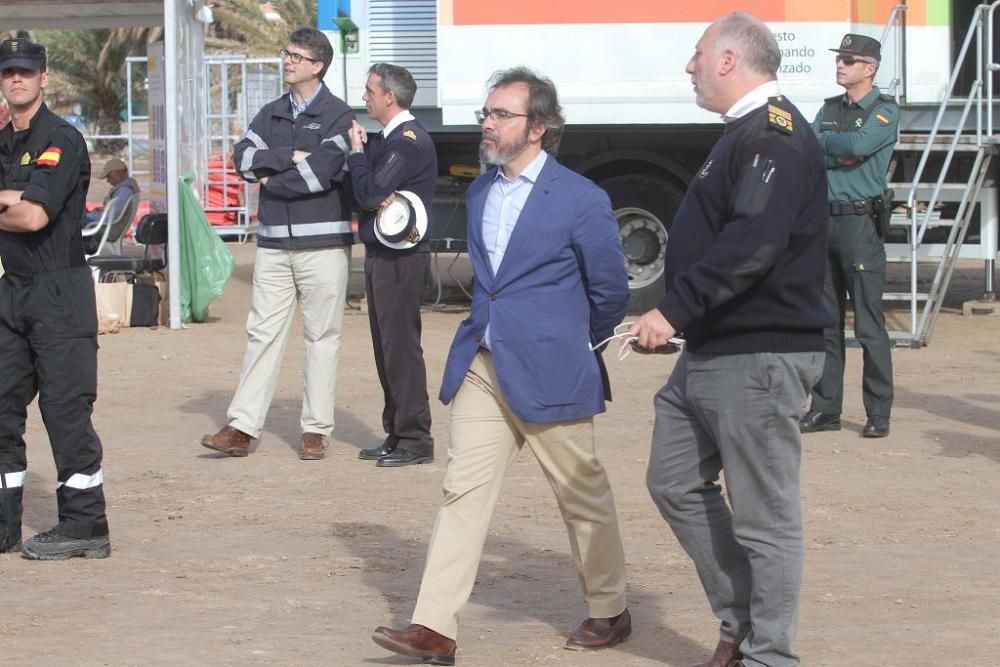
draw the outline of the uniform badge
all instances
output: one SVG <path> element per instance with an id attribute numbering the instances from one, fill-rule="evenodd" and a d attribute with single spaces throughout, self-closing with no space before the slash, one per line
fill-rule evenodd
<path id="1" fill-rule="evenodd" d="M 49 146 L 39 156 L 36 161 L 36 164 L 40 166 L 45 166 L 54 167 L 58 165 L 61 159 L 62 149 L 55 146 Z"/>
<path id="2" fill-rule="evenodd" d="M 713 162 L 712 160 L 708 160 L 703 166 L 701 170 L 700 170 L 698 174 L 699 178 L 704 178 L 708 176 Z"/>
<path id="3" fill-rule="evenodd" d="M 305 125 L 303 129 L 307 129 L 312 130 L 320 129 L 322 127 L 320 123 L 310 123 L 312 124 Z"/>
<path id="4" fill-rule="evenodd" d="M 875 115 L 876 119 L 883 123 L 884 124 L 889 124 L 890 120 L 888 117 L 881 113 L 876 113 Z"/>
<path id="5" fill-rule="evenodd" d="M 25 166 L 29 165 L 31 161 L 31 157 L 30 153 L 26 152 L 21 156 L 20 162 L 20 166 Z"/>
<path id="6" fill-rule="evenodd" d="M 18 50 L 19 46 L 19 42 L 15 40 L 12 40 L 10 44 L 11 51 L 15 54 Z"/>
<path id="7" fill-rule="evenodd" d="M 855 121 L 855 126 L 859 128 L 863 127 L 863 119 L 858 117 Z"/>
<path id="8" fill-rule="evenodd" d="M 841 44 L 841 48 L 845 48 L 851 46 L 852 42 L 852 39 L 850 35 L 846 35 L 843 39 Z"/>
<path id="9" fill-rule="evenodd" d="M 767 109 L 768 113 L 768 121 L 770 125 L 785 133 L 789 134 L 793 134 L 793 119 L 789 112 L 774 105 L 769 104 Z"/>
<path id="10" fill-rule="evenodd" d="M 415 131 L 410 129 L 406 129 L 401 135 L 414 141 L 418 140 Z"/>

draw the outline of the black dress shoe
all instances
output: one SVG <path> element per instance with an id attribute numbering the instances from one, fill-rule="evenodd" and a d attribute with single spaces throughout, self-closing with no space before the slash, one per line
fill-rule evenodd
<path id="1" fill-rule="evenodd" d="M 392 453 L 396 448 L 398 444 L 398 440 L 393 436 L 388 436 L 378 447 L 362 449 L 358 454 L 358 458 L 364 460 L 377 460 Z"/>
<path id="2" fill-rule="evenodd" d="M 869 417 L 863 429 L 862 436 L 868 438 L 880 438 L 888 436 L 890 431 L 890 423 L 889 418 L 877 415 Z"/>
<path id="3" fill-rule="evenodd" d="M 399 467 L 433 462 L 433 455 L 427 455 L 415 453 L 405 449 L 397 448 L 392 452 L 378 459 L 376 467 Z"/>
<path id="4" fill-rule="evenodd" d="M 799 426 L 801 433 L 808 433 L 824 431 L 834 431 L 841 430 L 840 414 L 829 414 L 811 410 L 804 415 L 800 417 Z"/>

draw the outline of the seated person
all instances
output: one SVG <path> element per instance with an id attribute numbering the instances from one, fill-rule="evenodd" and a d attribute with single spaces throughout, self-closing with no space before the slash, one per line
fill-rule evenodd
<path id="1" fill-rule="evenodd" d="M 111 158 L 106 163 L 99 177 L 107 180 L 111 188 L 101 207 L 86 213 L 82 222 L 84 227 L 99 220 L 106 208 L 111 207 L 110 215 L 112 220 L 120 213 L 130 197 L 140 192 L 140 186 L 134 179 L 129 177 L 127 165 L 120 158 Z"/>

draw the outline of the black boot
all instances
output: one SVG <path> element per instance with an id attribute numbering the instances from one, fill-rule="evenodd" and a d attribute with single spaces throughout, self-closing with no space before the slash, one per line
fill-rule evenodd
<path id="1" fill-rule="evenodd" d="M 14 488 L 6 488 L 0 489 L 0 553 L 13 552 L 19 551 L 21 546 L 21 517 L 23 486 Z"/>

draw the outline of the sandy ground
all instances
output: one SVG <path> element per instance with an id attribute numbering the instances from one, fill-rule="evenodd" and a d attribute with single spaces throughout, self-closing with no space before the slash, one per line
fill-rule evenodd
<path id="1" fill-rule="evenodd" d="M 432 465 L 384 470 L 356 458 L 358 449 L 380 442 L 380 397 L 365 316 L 348 315 L 341 356 L 335 440 L 326 461 L 301 463 L 296 456 L 302 351 L 297 323 L 264 436 L 247 459 L 220 458 L 197 444 L 201 434 L 221 427 L 243 354 L 252 246 L 233 246 L 239 267 L 223 298 L 212 307 L 212 321 L 180 331 L 135 329 L 100 337 L 100 393 L 94 420 L 106 446 L 105 477 L 114 551 L 110 560 L 31 563 L 14 555 L 0 556 L 0 660 L 5 664 L 262 664 L 307 665 L 404 664 L 369 641 L 376 625 L 405 623 L 414 601 L 445 465 L 448 409 L 432 403 L 439 457 Z M 798 644 L 805 665 L 1000 665 L 1000 575 L 1000 314 L 962 318 L 953 306 L 942 319 L 930 348 L 895 352 L 897 391 L 891 438 L 861 440 L 860 351 L 851 350 L 844 431 L 809 436 L 804 443 L 803 495 L 807 538 L 807 567 Z M 616 492 L 628 560 L 634 637 L 617 649 L 587 656 L 560 649 L 565 636 L 585 614 L 561 520 L 536 463 L 526 452 L 512 470 L 494 521 L 475 591 L 462 620 L 458 660 L 467 665 L 687 665 L 711 651 L 717 629 L 691 564 L 646 495 L 644 480 L 652 421 L 651 396 L 670 372 L 674 359 L 634 356 L 610 364 L 617 399 L 598 421 L 601 454 Z M 49 528 L 55 519 L 54 470 L 41 421 L 33 408 L 28 431 L 30 464 L 25 497 L 25 536 Z M 436 394 L 447 347 L 463 312 L 427 312 L 424 339 L 432 394 Z M 958 297 L 975 296 L 981 277 L 977 271 L 958 278 Z"/>

